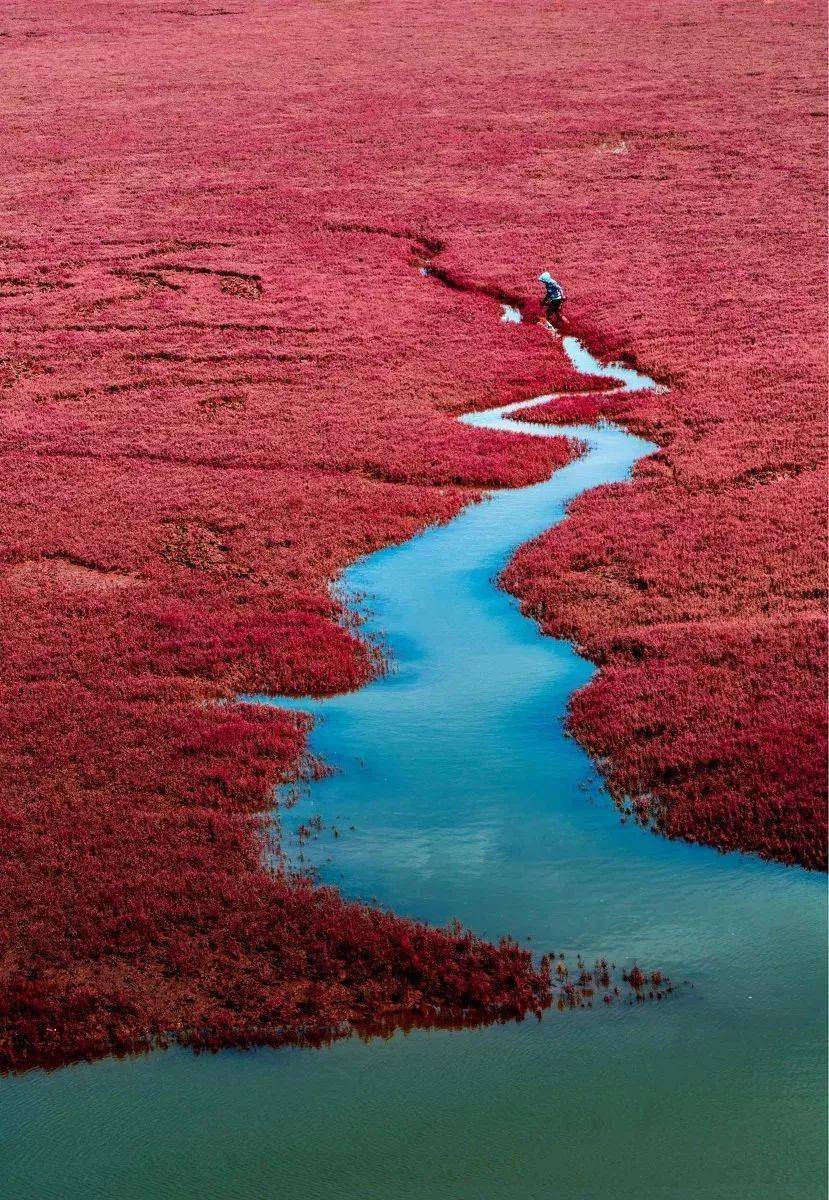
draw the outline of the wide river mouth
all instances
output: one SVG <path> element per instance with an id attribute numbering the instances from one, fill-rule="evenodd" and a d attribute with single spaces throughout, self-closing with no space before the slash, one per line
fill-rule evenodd
<path id="1" fill-rule="evenodd" d="M 16 1200 L 175 1197 L 431 1200 L 546 1200 L 550 1198 L 822 1198 L 825 1194 L 825 878 L 816 874 L 662 839 L 620 820 L 584 751 L 562 732 L 568 699 L 594 672 L 569 644 L 543 637 L 493 581 L 515 548 L 564 518 L 567 503 L 588 488 L 627 478 L 635 462 L 654 447 L 613 426 L 567 428 L 588 451 L 542 484 L 493 494 L 451 522 L 354 564 L 337 585 L 364 617 L 363 632 L 387 646 L 395 669 L 357 693 L 328 699 L 247 698 L 315 713 L 311 749 L 337 769 L 281 815 L 286 836 L 319 817 L 322 832 L 302 845 L 305 858 L 342 891 L 439 924 L 454 917 L 490 938 L 509 932 L 535 949 L 645 964 L 694 983 L 663 1003 L 560 1013 L 553 1009 L 544 1019 L 463 1032 L 423 1031 L 365 1043 L 356 1038 L 325 1048 L 195 1056 L 179 1050 L 0 1081 L 0 1193 Z M 656 385 L 629 368 L 599 364 L 576 339 L 564 337 L 563 347 L 580 372 L 609 375 L 628 391 Z M 514 411 L 539 400 L 462 418 L 523 436 L 559 436 L 560 428 L 513 420 Z M 507 305 L 502 319 L 521 318 Z"/>

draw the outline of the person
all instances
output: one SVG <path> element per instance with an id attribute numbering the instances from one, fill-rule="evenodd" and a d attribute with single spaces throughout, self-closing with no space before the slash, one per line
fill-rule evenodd
<path id="1" fill-rule="evenodd" d="M 544 285 L 545 293 L 543 302 L 549 319 L 554 320 L 558 317 L 560 309 L 565 299 L 565 292 L 559 283 L 553 279 L 549 272 L 545 271 L 539 277 L 539 281 Z"/>

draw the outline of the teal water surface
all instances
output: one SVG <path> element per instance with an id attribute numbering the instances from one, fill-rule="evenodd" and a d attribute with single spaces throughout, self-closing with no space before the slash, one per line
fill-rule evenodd
<path id="1" fill-rule="evenodd" d="M 320 1050 L 191 1055 L 179 1050 L 8 1079 L 0 1083 L 0 1194 L 13 1200 L 191 1198 L 316 1200 L 591 1200 L 611 1193 L 615 1200 L 823 1199 L 825 1195 L 825 880 L 817 875 L 657 838 L 618 817 L 584 752 L 562 732 L 568 699 L 594 672 L 566 643 L 543 637 L 492 580 L 516 547 L 562 519 L 568 501 L 589 487 L 624 478 L 651 446 L 613 427 L 568 429 L 589 446 L 584 455 L 540 485 L 497 493 L 450 523 L 353 565 L 339 586 L 365 616 L 365 635 L 384 639 L 395 669 L 358 693 L 322 701 L 249 698 L 315 712 L 312 750 L 338 769 L 314 785 L 282 819 L 286 834 L 319 815 L 324 831 L 304 846 L 305 857 L 343 891 L 437 923 L 455 917 L 490 938 L 510 932 L 534 948 L 650 965 L 693 983 L 662 1004 L 558 1013 L 518 1024 L 459 1032 L 417 1032 L 367 1044 L 354 1039 Z M 627 390 L 654 385 L 626 368 L 602 367 L 572 338 L 563 345 L 580 371 L 611 374 Z M 549 436 L 558 430 L 511 419 L 523 404 L 464 418 L 523 436 Z"/>

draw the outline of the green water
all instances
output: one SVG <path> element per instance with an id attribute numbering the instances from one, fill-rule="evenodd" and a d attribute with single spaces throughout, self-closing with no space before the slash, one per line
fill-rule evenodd
<path id="1" fill-rule="evenodd" d="M 548 1014 L 544 1020 L 458 1033 L 420 1032 L 365 1044 L 355 1039 L 322 1050 L 234 1053 L 198 1057 L 176 1050 L 130 1061 L 108 1061 L 0 1082 L 0 1194 L 10 1200 L 337 1198 L 344 1200 L 502 1200 L 634 1198 L 823 1200 L 826 1194 L 825 1132 L 826 900 L 824 877 L 660 839 L 618 819 L 584 753 L 561 732 L 567 699 L 593 672 L 566 644 L 542 637 L 491 580 L 514 548 L 561 519 L 567 500 L 598 483 L 625 478 L 648 444 L 607 427 L 573 431 L 590 443 L 589 453 L 541 485 L 497 494 L 450 524 L 356 564 L 342 582 L 347 592 L 369 596 L 367 633 L 382 634 L 392 651 L 397 670 L 358 693 L 323 702 L 298 702 L 320 716 L 311 746 L 341 770 L 315 785 L 284 818 L 286 834 L 319 813 L 325 830 L 304 854 L 349 896 L 374 897 L 402 912 L 441 923 L 454 916 L 489 937 L 511 932 L 534 947 L 655 965 L 691 985 L 661 1004 Z M 507 409 L 468 419 L 526 436 L 550 436 L 550 427 L 518 425 Z M 599 367 L 573 339 L 564 345 L 579 368 L 594 373 Z M 614 371 L 620 385 L 634 390 L 650 383 L 633 372 Z"/>

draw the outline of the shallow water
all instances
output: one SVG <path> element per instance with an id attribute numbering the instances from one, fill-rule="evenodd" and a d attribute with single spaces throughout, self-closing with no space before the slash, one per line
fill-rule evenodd
<path id="1" fill-rule="evenodd" d="M 324 701 L 273 701 L 317 713 L 312 749 L 338 768 L 282 816 L 286 833 L 319 814 L 324 833 L 304 846 L 304 856 L 347 895 L 374 898 L 400 912 L 442 923 L 452 917 L 493 938 L 510 931 L 534 948 L 653 965 L 692 984 L 662 1004 L 548 1014 L 544 1020 L 458 1033 L 420 1032 L 366 1045 L 355 1039 L 328 1048 L 195 1057 L 180 1050 L 124 1062 L 107 1061 L 0 1083 L 0 1194 L 19 1200 L 173 1197 L 500 1200 L 623 1198 L 824 1198 L 826 882 L 822 876 L 661 839 L 619 820 L 583 751 L 561 731 L 568 698 L 594 671 L 564 643 L 543 637 L 492 580 L 514 548 L 561 519 L 569 498 L 598 483 L 623 479 L 651 446 L 612 427 L 568 429 L 590 451 L 540 485 L 497 493 L 448 524 L 355 564 L 341 585 L 366 616 L 365 632 L 389 646 L 395 671 L 357 693 Z M 633 391 L 652 382 L 627 368 L 603 368 L 572 338 L 563 344 L 580 371 L 608 373 Z M 513 406 L 464 418 L 526 436 L 552 436 L 557 430 L 510 420 Z"/>

